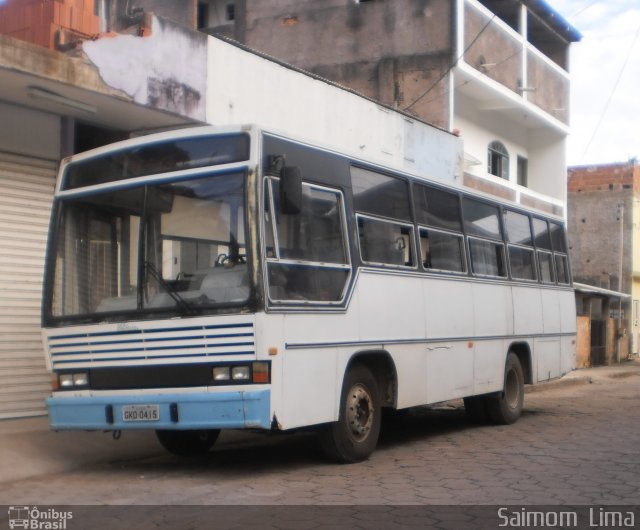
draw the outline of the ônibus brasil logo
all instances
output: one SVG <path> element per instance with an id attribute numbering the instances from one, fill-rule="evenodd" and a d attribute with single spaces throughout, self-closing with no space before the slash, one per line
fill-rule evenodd
<path id="1" fill-rule="evenodd" d="M 27 506 L 10 506 L 8 510 L 9 526 L 11 530 L 19 528 L 35 530 L 67 530 L 67 521 L 73 518 L 72 512 L 66 512 L 57 510 L 53 508 L 41 509 L 36 506 L 31 507 Z"/>

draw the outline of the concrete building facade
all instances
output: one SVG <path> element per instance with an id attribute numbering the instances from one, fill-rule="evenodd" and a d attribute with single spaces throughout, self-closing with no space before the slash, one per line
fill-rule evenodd
<path id="1" fill-rule="evenodd" d="M 489 0 L 326 0 L 322 1 L 264 0 L 242 0 L 234 3 L 218 1 L 219 5 L 234 5 L 234 19 L 207 31 L 229 36 L 246 45 L 348 87 L 373 99 L 460 134 L 465 144 L 466 184 L 509 198 L 524 196 L 530 204 L 538 203 L 538 192 L 558 200 L 548 208 L 563 216 L 567 190 L 557 190 L 556 183 L 566 178 L 565 143 L 569 128 L 569 91 L 568 52 L 570 44 L 580 39 L 579 33 L 545 2 L 530 0 L 509 2 Z"/>
<path id="2" fill-rule="evenodd" d="M 640 166 L 635 159 L 625 163 L 620 163 L 572 167 L 568 171 L 568 224 L 569 244 L 574 280 L 599 288 L 629 294 L 629 299 L 624 299 L 621 305 L 622 315 L 619 314 L 618 304 L 614 302 L 606 310 L 598 309 L 598 313 L 603 312 L 602 320 L 612 317 L 617 322 L 616 339 L 623 343 L 623 354 L 627 351 L 636 354 L 640 349 L 640 231 Z"/>

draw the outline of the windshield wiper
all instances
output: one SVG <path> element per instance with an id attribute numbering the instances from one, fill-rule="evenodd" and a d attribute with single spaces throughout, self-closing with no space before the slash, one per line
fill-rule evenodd
<path id="1" fill-rule="evenodd" d="M 146 260 L 144 263 L 146 269 L 162 288 L 175 302 L 183 314 L 192 315 L 196 315 L 200 313 L 195 306 L 180 296 L 175 290 L 162 276 L 153 264 Z"/>

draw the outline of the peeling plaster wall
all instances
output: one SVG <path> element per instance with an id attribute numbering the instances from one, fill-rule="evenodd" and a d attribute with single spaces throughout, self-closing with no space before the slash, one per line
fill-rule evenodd
<path id="1" fill-rule="evenodd" d="M 452 180 L 454 174 L 458 174 L 462 157 L 462 145 L 459 139 L 437 128 L 409 118 L 345 90 L 244 50 L 222 40 L 176 26 L 158 17 L 153 17 L 150 37 L 120 35 L 84 44 L 84 49 L 106 83 L 128 94 L 138 103 L 173 112 L 215 125 L 251 123 L 304 140 L 346 151 L 362 157 L 439 179 Z"/>
<path id="2" fill-rule="evenodd" d="M 94 63 L 105 83 L 131 96 L 136 103 L 154 107 L 201 121 L 206 119 L 206 92 L 207 36 L 163 21 L 157 17 L 152 17 L 152 35 L 145 37 L 123 35 L 84 42 L 83 49 L 90 61 Z"/>

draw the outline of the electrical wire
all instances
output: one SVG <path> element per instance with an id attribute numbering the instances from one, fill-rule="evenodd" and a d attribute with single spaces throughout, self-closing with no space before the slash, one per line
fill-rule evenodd
<path id="1" fill-rule="evenodd" d="M 402 110 L 406 111 L 421 100 L 439 84 L 453 68 L 457 64 L 459 60 L 463 58 L 466 53 L 476 42 L 483 33 L 496 17 L 495 12 L 491 17 L 457 59 L 450 64 L 449 66 L 428 89 Z"/>
<path id="2" fill-rule="evenodd" d="M 580 159 L 581 163 L 583 161 L 599 129 L 608 110 L 609 106 L 618 87 L 620 81 L 625 71 L 637 40 L 640 35 L 640 27 L 639 25 L 635 35 L 633 41 L 629 47 L 627 55 L 625 59 L 611 91 L 591 136 Z"/>
<path id="3" fill-rule="evenodd" d="M 501 65 L 513 57 L 517 55 L 523 51 L 519 49 L 513 53 L 491 66 L 491 69 L 495 69 L 497 67 Z M 458 89 L 474 81 L 474 79 L 469 79 L 453 87 L 454 93 Z M 437 100 L 442 96 L 438 96 L 424 102 L 427 104 Z M 448 89 L 441 94 L 443 96 L 449 94 L 452 90 Z"/>

